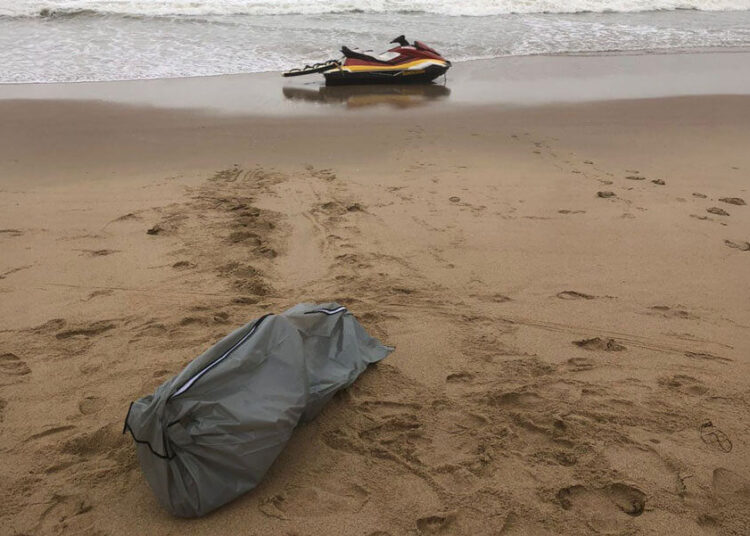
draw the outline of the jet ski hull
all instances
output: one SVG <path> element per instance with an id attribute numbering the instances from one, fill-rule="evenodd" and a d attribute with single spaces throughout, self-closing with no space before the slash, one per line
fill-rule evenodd
<path id="1" fill-rule="evenodd" d="M 344 68 L 336 68 L 323 73 L 328 86 L 359 85 L 386 84 L 392 85 L 397 84 L 424 84 L 429 83 L 444 74 L 451 64 L 439 65 L 432 64 L 422 69 L 382 69 L 374 68 L 366 70 L 351 71 Z"/>

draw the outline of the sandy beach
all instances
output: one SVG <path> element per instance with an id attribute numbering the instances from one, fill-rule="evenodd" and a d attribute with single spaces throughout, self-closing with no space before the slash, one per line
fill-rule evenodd
<path id="1" fill-rule="evenodd" d="M 69 85 L 55 98 L 53 87 L 37 86 L 0 88 L 0 458 L 0 534 L 81 534 L 416 535 L 747 534 L 750 518 L 750 155 L 750 86 L 740 85 L 725 94 L 641 93 L 580 99 L 550 96 L 549 102 L 451 102 L 457 94 L 342 93 L 315 100 L 288 98 L 284 113 L 244 112 L 162 104 L 165 85 L 178 92 L 200 80 L 143 82 L 139 95 L 154 94 L 152 104 L 125 102 L 123 84 Z M 203 519 L 174 519 L 159 506 L 141 474 L 130 436 L 121 433 L 128 404 L 153 390 L 229 331 L 259 316 L 303 302 L 334 301 L 345 304 L 371 333 L 397 350 L 333 400 L 316 420 L 300 427 L 260 487 Z M 697 81 L 718 64 L 684 54 Z M 747 54 L 726 54 L 721 69 L 741 73 Z M 517 89 L 543 84 L 542 76 L 507 82 Z M 238 85 L 216 78 L 204 82 L 233 94 Z M 648 80 L 648 72 L 626 71 L 629 79 Z M 218 96 L 190 88 L 205 100 Z M 457 87 L 471 87 L 458 75 Z"/>

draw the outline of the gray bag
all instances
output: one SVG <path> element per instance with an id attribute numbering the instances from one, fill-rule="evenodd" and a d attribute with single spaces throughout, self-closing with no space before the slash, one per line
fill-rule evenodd
<path id="1" fill-rule="evenodd" d="M 132 403 L 125 420 L 125 431 L 130 431 L 137 445 L 137 454 L 146 479 L 161 503 L 175 515 L 185 517 L 201 516 L 255 488 L 284 447 L 298 423 L 314 418 L 335 392 L 352 384 L 368 365 L 386 357 L 393 349 L 370 337 L 346 308 L 335 303 L 318 305 L 300 304 L 279 315 L 267 315 L 234 331 L 194 360 L 177 375 L 157 388 L 155 393 Z"/>

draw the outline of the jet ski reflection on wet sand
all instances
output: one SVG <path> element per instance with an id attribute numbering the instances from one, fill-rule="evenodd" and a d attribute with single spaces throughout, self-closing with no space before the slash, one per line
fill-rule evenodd
<path id="1" fill-rule="evenodd" d="M 331 60 L 284 72 L 283 77 L 291 77 L 319 73 L 323 74 L 328 86 L 375 84 L 426 84 L 446 73 L 452 64 L 436 51 L 420 41 L 410 44 L 402 34 L 391 42 L 399 45 L 377 56 L 342 47 L 343 58 L 339 60 Z"/>
<path id="2" fill-rule="evenodd" d="M 376 85 L 318 86 L 313 88 L 299 87 L 283 87 L 283 94 L 287 99 L 333 105 L 343 105 L 347 108 L 363 108 L 373 106 L 387 105 L 397 108 L 409 108 L 424 105 L 432 101 L 448 97 L 452 93 L 450 89 L 442 85 L 432 84 L 409 84 L 391 85 L 380 84 Z"/>

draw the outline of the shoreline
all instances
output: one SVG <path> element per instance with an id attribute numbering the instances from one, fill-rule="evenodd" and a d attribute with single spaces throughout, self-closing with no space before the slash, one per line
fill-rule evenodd
<path id="1" fill-rule="evenodd" d="M 750 53 L 750 46 L 722 47 L 704 47 L 668 48 L 608 50 L 600 51 L 571 51 L 555 53 L 536 53 L 513 55 L 505 55 L 486 57 L 474 57 L 453 61 L 453 65 L 475 62 L 489 62 L 514 58 L 555 57 L 575 57 L 642 56 L 684 54 L 727 54 Z M 265 71 L 255 71 L 201 75 L 143 78 L 130 78 L 103 80 L 49 81 L 21 82 L 6 82 L 0 81 L 0 88 L 7 86 L 29 86 L 58 84 L 62 85 L 118 83 L 173 80 L 194 80 L 242 76 L 265 75 L 273 74 L 280 75 L 285 71 L 282 70 L 269 70 Z"/>
<path id="2" fill-rule="evenodd" d="M 319 116 L 338 112 L 342 109 L 379 112 L 425 107 L 433 111 L 474 105 L 527 106 L 546 104 L 712 94 L 750 94 L 750 71 L 744 68 L 750 61 L 750 52 L 715 52 L 638 55 L 515 56 L 492 60 L 474 60 L 457 64 L 448 72 L 446 92 L 434 94 L 441 85 L 325 88 L 320 76 L 302 79 L 284 79 L 274 72 L 187 78 L 171 78 L 127 81 L 0 85 L 0 101 L 20 98 L 42 100 L 96 100 L 124 104 L 145 105 L 168 109 L 204 109 L 226 115 L 287 116 Z M 294 97 L 287 96 L 288 91 L 297 92 Z"/>

